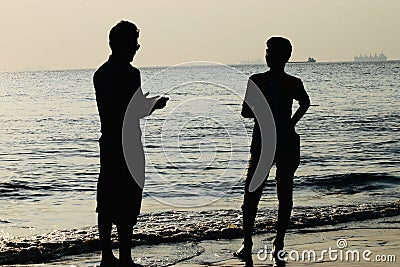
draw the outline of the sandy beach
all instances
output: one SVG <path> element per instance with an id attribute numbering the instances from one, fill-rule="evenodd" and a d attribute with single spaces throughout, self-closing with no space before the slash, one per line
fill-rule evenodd
<path id="1" fill-rule="evenodd" d="M 333 266 L 398 266 L 400 241 L 400 216 L 380 219 L 330 226 L 289 231 L 286 238 L 287 266 L 307 266 L 311 265 L 328 267 Z M 245 263 L 233 257 L 232 253 L 240 246 L 241 239 L 232 239 L 230 240 L 208 240 L 195 243 L 181 243 L 137 246 L 131 249 L 136 262 L 148 266 L 175 266 L 179 267 L 200 266 L 246 266 Z M 272 233 L 254 236 L 253 259 L 253 266 L 273 266 L 273 263 L 264 251 L 268 252 L 271 247 L 271 241 L 274 237 Z M 99 264 L 100 252 L 75 256 L 70 256 L 54 262 L 39 264 L 15 265 L 20 267 L 25 266 L 94 266 Z M 178 253 L 183 252 L 179 263 L 168 263 L 170 253 Z M 192 256 L 185 256 L 184 250 L 192 250 Z"/>
<path id="2" fill-rule="evenodd" d="M 333 266 L 397 266 L 398 262 L 400 242 L 400 224 L 399 217 L 382 220 L 369 221 L 362 223 L 358 223 L 346 226 L 335 226 L 317 230 L 313 229 L 308 230 L 306 229 L 296 233 L 291 231 L 287 236 L 286 246 L 287 254 L 287 266 L 307 266 L 311 265 L 328 267 Z M 186 263 L 177 264 L 176 266 L 247 266 L 238 259 L 231 259 L 220 261 L 216 260 L 218 253 L 212 249 L 212 246 L 204 246 L 208 249 L 199 257 L 190 260 Z M 253 260 L 254 266 L 272 266 L 273 264 L 269 257 L 263 251 L 270 249 L 273 236 L 269 234 L 256 236 L 254 239 Z M 240 244 L 240 240 L 231 240 L 225 247 L 226 250 L 233 251 Z M 204 259 L 204 264 L 193 265 L 190 261 L 200 261 L 200 257 Z M 332 251 L 331 256 L 322 254 L 323 249 L 329 251 L 330 247 Z M 315 261 L 312 252 L 308 253 L 307 251 L 315 251 Z M 343 252 L 342 260 L 340 260 L 341 250 Z M 207 254 L 210 261 L 206 262 Z M 222 243 L 227 241 L 217 241 L 217 243 Z M 214 254 L 214 260 L 212 260 L 212 254 Z M 343 249 L 339 249 L 338 246 L 343 247 Z M 354 261 L 352 255 L 354 250 Z M 372 253 L 367 253 L 368 249 Z M 358 261 L 357 254 L 360 256 Z M 363 259 L 363 252 L 365 256 Z"/>

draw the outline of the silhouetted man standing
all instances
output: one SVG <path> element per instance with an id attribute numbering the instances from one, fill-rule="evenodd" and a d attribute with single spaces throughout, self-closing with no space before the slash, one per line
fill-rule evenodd
<path id="1" fill-rule="evenodd" d="M 289 40 L 281 37 L 272 37 L 267 42 L 266 57 L 266 62 L 270 69 L 269 71 L 251 76 L 249 83 L 255 83 L 267 101 L 271 110 L 275 122 L 277 141 L 274 162 L 276 165 L 276 186 L 279 203 L 277 230 L 276 238 L 273 243 L 274 247 L 274 257 L 277 258 L 278 251 L 283 250 L 284 244 L 284 238 L 289 222 L 292 206 L 293 184 L 294 174 L 300 162 L 300 139 L 298 135 L 295 131 L 295 125 L 301 119 L 308 109 L 310 105 L 310 100 L 304 88 L 301 80 L 284 72 L 284 68 L 291 55 L 292 47 Z M 259 162 L 261 151 L 261 137 L 260 128 L 253 112 L 254 108 L 244 101 L 242 111 L 242 116 L 248 118 L 254 118 L 255 122 L 252 139 L 251 150 L 251 156 L 245 186 L 244 200 L 242 205 L 243 215 L 243 226 L 244 238 L 243 245 L 236 254 L 238 256 L 244 259 L 251 259 L 252 241 L 252 236 L 257 209 L 258 205 L 268 173 L 265 173 L 265 180 L 254 192 L 249 192 L 249 186 L 258 164 L 263 164 L 263 162 Z M 292 117 L 292 106 L 293 100 L 299 101 L 299 107 Z M 246 95 L 247 99 L 249 92 L 249 86 Z"/>
<path id="2" fill-rule="evenodd" d="M 135 266 L 131 256 L 131 243 L 133 228 L 137 221 L 141 205 L 143 184 L 138 184 L 138 180 L 133 178 L 125 160 L 122 142 L 122 130 L 126 111 L 130 102 L 135 94 L 136 101 L 140 100 L 140 110 L 136 111 L 138 115 L 133 136 L 133 140 L 136 164 L 133 164 L 136 175 L 144 178 L 144 156 L 139 122 L 139 118 L 151 114 L 152 110 L 164 108 L 168 98 L 148 98 L 142 93 L 141 88 L 140 72 L 130 64 L 140 46 L 138 43 L 139 31 L 135 25 L 127 21 L 121 21 L 111 29 L 109 36 L 109 43 L 112 53 L 108 60 L 94 73 L 94 85 L 96 92 L 96 98 L 101 124 L 100 153 L 100 172 L 97 190 L 97 200 L 98 224 L 102 253 L 101 266 Z M 113 254 L 111 248 L 111 231 L 113 222 L 117 227 L 119 243 L 119 261 Z"/>

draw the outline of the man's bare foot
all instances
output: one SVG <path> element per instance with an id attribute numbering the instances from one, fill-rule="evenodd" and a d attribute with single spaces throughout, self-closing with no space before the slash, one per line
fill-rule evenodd
<path id="1" fill-rule="evenodd" d="M 284 245 L 283 241 L 279 241 L 276 239 L 274 239 L 273 242 L 272 250 L 274 262 L 274 267 L 284 267 L 286 264 L 285 260 L 284 260 L 286 253 L 284 250 Z"/>
<path id="2" fill-rule="evenodd" d="M 247 261 L 252 259 L 251 252 L 252 254 L 252 247 L 249 245 L 242 244 L 242 245 L 237 251 L 233 253 L 234 256 L 239 258 L 243 260 L 243 261 Z"/>
<path id="3" fill-rule="evenodd" d="M 109 257 L 102 257 L 101 264 L 100 262 L 100 267 L 115 267 L 119 266 L 119 260 L 113 255 Z"/>

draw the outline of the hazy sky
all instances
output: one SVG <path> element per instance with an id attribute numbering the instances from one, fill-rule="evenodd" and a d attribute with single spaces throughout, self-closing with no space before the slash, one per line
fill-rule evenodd
<path id="1" fill-rule="evenodd" d="M 292 42 L 294 49 L 292 60 L 297 61 L 305 60 L 311 56 L 320 61 L 351 61 L 355 55 L 384 52 L 391 59 L 400 59 L 400 0 L 218 0 L 125 0 L 0 0 L 0 70 L 35 69 L 95 68 L 107 59 L 110 52 L 108 45 L 108 33 L 111 27 L 122 19 L 129 20 L 137 24 L 141 31 L 139 41 L 142 46 L 134 61 L 134 65 L 141 66 L 171 65 L 194 60 L 214 61 L 224 63 L 237 63 L 246 59 L 263 59 L 266 39 L 274 34 L 288 37 Z"/>

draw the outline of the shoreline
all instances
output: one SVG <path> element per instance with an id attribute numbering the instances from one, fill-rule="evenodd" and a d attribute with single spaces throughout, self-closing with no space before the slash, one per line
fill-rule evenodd
<path id="1" fill-rule="evenodd" d="M 286 266 L 301 266 L 312 265 L 330 267 L 341 265 L 350 266 L 396 266 L 396 262 L 400 261 L 399 249 L 400 245 L 400 214 L 399 216 L 368 220 L 359 222 L 345 223 L 329 226 L 294 229 L 287 232 L 285 249 L 292 258 L 288 259 Z M 174 266 L 178 267 L 199 266 L 246 266 L 240 260 L 235 258 L 232 254 L 241 245 L 241 239 L 218 239 L 195 242 L 172 243 L 155 245 L 142 245 L 131 248 L 136 262 L 148 266 Z M 75 266 L 84 267 L 98 265 L 100 260 L 100 252 L 64 257 L 62 259 L 46 263 L 38 264 L 8 265 L 21 267 L 40 266 Z M 264 251 L 269 250 L 274 234 L 270 232 L 253 236 L 253 266 L 272 266 L 272 262 L 265 255 Z M 350 251 L 359 250 L 360 261 L 352 260 L 349 253 L 349 261 L 341 260 L 337 252 L 337 260 L 330 259 L 328 254 L 324 254 L 322 261 L 311 261 L 306 258 L 302 261 L 301 256 L 304 251 L 315 251 L 316 259 L 320 259 L 323 250 L 338 249 L 338 240 L 345 240 L 347 246 L 341 250 Z M 370 261 L 363 260 L 362 253 L 367 250 L 371 251 Z M 378 262 L 374 259 L 379 255 L 384 257 L 395 262 Z M 300 256 L 297 261 L 293 261 L 296 256 L 295 250 Z M 116 255 L 119 251 L 113 250 Z"/>
<path id="2" fill-rule="evenodd" d="M 166 266 L 187 260 L 194 257 L 201 256 L 210 247 L 215 247 L 219 241 L 224 240 L 229 244 L 234 240 L 242 237 L 241 222 L 241 210 L 212 210 L 197 212 L 173 211 L 145 214 L 141 215 L 133 234 L 133 256 L 145 255 L 143 259 L 145 264 L 152 261 L 162 259 L 168 263 Z M 16 264 L 54 262 L 85 257 L 80 255 L 92 253 L 98 254 L 99 248 L 97 227 L 93 226 L 81 229 L 67 230 L 59 230 L 45 235 L 33 236 L 29 238 L 5 240 L 0 250 L 0 264 Z M 375 228 L 374 224 L 368 223 L 372 221 L 386 222 L 385 227 L 390 229 L 394 226 L 386 221 L 399 215 L 400 207 L 398 202 L 391 202 L 384 204 L 363 204 L 342 206 L 310 207 L 297 207 L 293 209 L 289 234 L 300 234 L 318 232 L 327 232 L 345 229 L 358 224 L 357 228 Z M 271 235 L 275 232 L 276 216 L 276 209 L 259 209 L 255 227 L 256 236 Z M 224 251 L 225 255 L 217 260 L 229 259 L 237 248 L 232 248 L 231 253 L 226 254 L 226 247 L 222 246 L 215 250 L 215 254 L 219 255 L 219 250 Z M 118 248 L 117 234 L 115 230 L 112 235 L 113 247 Z M 149 259 L 148 254 L 154 255 Z M 76 265 L 81 265 L 80 260 Z"/>

